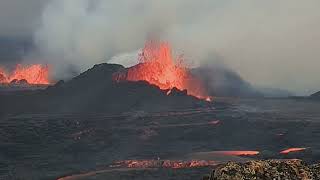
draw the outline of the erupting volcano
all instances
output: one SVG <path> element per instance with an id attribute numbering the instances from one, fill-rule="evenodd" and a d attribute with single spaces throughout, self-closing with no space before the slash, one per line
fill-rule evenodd
<path id="1" fill-rule="evenodd" d="M 206 90 L 204 89 L 201 81 L 193 76 L 186 67 L 183 63 L 182 55 L 175 60 L 172 54 L 171 49 L 168 43 L 161 42 L 161 43 L 151 41 L 147 42 L 141 53 L 139 55 L 139 64 L 136 65 L 127 69 L 126 73 L 119 73 L 113 78 L 117 81 L 146 81 L 151 84 L 158 86 L 161 90 L 167 90 L 167 94 L 170 94 L 172 88 L 176 88 L 182 91 L 187 89 L 187 93 L 198 98 L 208 100 L 206 101 L 211 101 L 211 98 L 207 94 Z"/>
<path id="2" fill-rule="evenodd" d="M 19 64 L 20 65 L 17 65 L 13 72 L 9 74 L 2 68 L 0 66 L 0 83 L 8 83 L 12 82 L 16 80 L 18 81 L 23 80 L 27 81 L 30 84 L 42 84 L 47 85 L 45 84 L 50 84 L 49 77 L 49 69 L 47 65 L 44 66 L 40 64 L 36 64 L 27 66 L 23 66 Z"/>

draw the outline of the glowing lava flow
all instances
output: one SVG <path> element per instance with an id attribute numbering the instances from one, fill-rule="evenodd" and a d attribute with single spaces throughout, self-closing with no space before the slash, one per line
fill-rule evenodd
<path id="1" fill-rule="evenodd" d="M 216 151 L 215 153 L 224 155 L 233 156 L 251 156 L 258 155 L 259 153 L 259 151 Z"/>
<path id="2" fill-rule="evenodd" d="M 31 65 L 27 66 L 23 66 L 19 64 L 20 65 L 17 65 L 15 69 L 12 73 L 8 75 L 5 71 L 0 68 L 0 83 L 9 83 L 15 80 L 25 80 L 30 84 L 50 84 L 49 77 L 49 70 L 48 66 L 45 66 L 38 64 Z"/>
<path id="3" fill-rule="evenodd" d="M 294 152 L 300 152 L 305 150 L 308 148 L 290 148 L 285 150 L 284 150 L 279 153 L 282 154 L 288 154 Z"/>
<path id="4" fill-rule="evenodd" d="M 182 63 L 182 58 L 174 59 L 172 54 L 171 49 L 168 43 L 162 43 L 148 42 L 142 51 L 139 56 L 139 63 L 135 66 L 128 68 L 126 73 L 120 73 L 115 76 L 115 81 L 146 81 L 152 84 L 157 86 L 163 90 L 168 90 L 167 95 L 171 94 L 171 89 L 175 87 L 180 90 L 187 90 L 187 93 L 198 98 L 208 100 L 206 101 L 211 101 L 211 98 L 207 94 L 200 80 L 196 79 Z"/>

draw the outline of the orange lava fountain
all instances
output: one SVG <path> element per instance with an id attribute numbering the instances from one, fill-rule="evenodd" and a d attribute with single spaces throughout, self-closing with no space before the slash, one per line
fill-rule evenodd
<path id="1" fill-rule="evenodd" d="M 285 150 L 284 150 L 279 153 L 282 154 L 288 154 L 294 152 L 300 152 L 305 150 L 308 148 L 290 148 Z"/>
<path id="2" fill-rule="evenodd" d="M 187 90 L 187 93 L 198 98 L 208 100 L 206 101 L 211 101 L 211 98 L 207 94 L 200 80 L 196 79 L 183 64 L 182 56 L 176 60 L 174 58 L 172 54 L 171 49 L 168 43 L 156 43 L 151 41 L 147 43 L 142 51 L 139 56 L 139 63 L 135 66 L 128 68 L 126 73 L 119 74 L 115 77 L 117 81 L 125 80 L 130 81 L 146 81 L 152 84 L 157 86 L 163 90 L 167 90 L 167 96 L 171 93 L 171 89 L 175 87 L 180 90 Z"/>
<path id="3" fill-rule="evenodd" d="M 1 67 L 0 70 L 0 83 L 9 83 L 14 80 L 25 80 L 30 84 L 44 84 L 42 85 L 50 84 L 49 77 L 49 68 L 47 65 L 45 66 L 38 64 L 31 65 L 27 66 L 23 66 L 19 64 L 18 64 L 15 69 L 12 73 L 8 75 Z"/>

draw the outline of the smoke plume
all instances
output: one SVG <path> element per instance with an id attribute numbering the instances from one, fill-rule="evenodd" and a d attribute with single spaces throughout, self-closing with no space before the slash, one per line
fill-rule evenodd
<path id="1" fill-rule="evenodd" d="M 147 39 L 160 39 L 171 43 L 176 51 L 183 53 L 190 64 L 199 65 L 205 61 L 213 61 L 215 56 L 223 57 L 224 64 L 238 73 L 245 79 L 256 85 L 289 89 L 302 94 L 320 90 L 320 80 L 318 72 L 320 52 L 318 48 L 320 44 L 320 13 L 318 9 L 320 1 L 316 0 L 303 1 L 299 0 L 271 0 L 267 1 L 245 0 L 241 1 L 231 0 L 203 0 L 199 1 L 189 0 L 163 0 L 159 1 L 141 0 L 66 0 L 50 0 L 43 12 L 40 25 L 35 32 L 35 42 L 39 50 L 39 54 L 60 70 L 70 66 L 80 70 L 84 70 L 96 63 L 112 59 L 112 62 L 124 62 L 131 65 L 136 59 L 128 62 L 128 57 L 135 57 L 137 52 L 143 45 Z"/>

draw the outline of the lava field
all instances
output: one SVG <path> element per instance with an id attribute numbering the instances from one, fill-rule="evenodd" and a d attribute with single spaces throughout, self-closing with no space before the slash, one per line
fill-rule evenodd
<path id="1" fill-rule="evenodd" d="M 283 99 L 251 99 L 217 98 L 211 107 L 207 107 L 156 112 L 134 111 L 113 114 L 97 113 L 61 113 L 10 115 L 2 116 L 0 124 L 0 150 L 1 155 L 0 178 L 33 179 L 56 179 L 66 177 L 73 179 L 107 179 L 111 178 L 118 179 L 160 179 L 165 177 L 169 179 L 195 179 L 210 171 L 211 166 L 231 160 L 236 161 L 244 161 L 250 159 L 283 158 L 300 158 L 310 162 L 320 160 L 320 144 L 318 140 L 320 135 L 320 125 L 316 117 L 319 117 L 319 103 L 315 101 Z M 188 163 L 193 162 L 215 162 L 198 167 L 185 166 L 178 168 L 169 165 L 164 168 L 163 163 Z M 306 148 L 296 152 L 280 153 L 290 148 Z M 240 154 L 244 151 L 259 152 L 252 154 Z"/>

